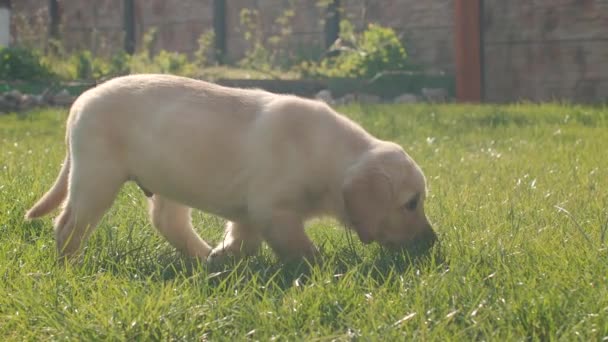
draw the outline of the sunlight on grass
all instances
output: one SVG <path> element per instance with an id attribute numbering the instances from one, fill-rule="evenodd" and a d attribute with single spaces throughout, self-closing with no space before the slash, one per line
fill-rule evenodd
<path id="1" fill-rule="evenodd" d="M 389 253 L 377 246 L 365 247 L 331 220 L 315 220 L 309 230 L 314 241 L 321 247 L 324 263 L 312 268 L 280 265 L 267 248 L 257 256 L 215 271 L 183 259 L 153 230 L 146 216 L 146 201 L 137 187 L 127 184 L 91 239 L 81 265 L 65 268 L 57 266 L 51 217 L 26 224 L 22 218 L 25 211 L 53 183 L 62 160 L 65 110 L 53 109 L 0 117 L 0 334 L 4 340 L 109 339 L 244 340 L 294 339 L 435 340 L 603 340 L 608 333 L 608 109 L 554 104 L 520 106 L 408 105 L 348 106 L 341 110 L 379 137 L 398 142 L 416 159 L 427 175 L 429 186 L 428 214 L 440 236 L 440 244 L 429 255 L 417 256 Z M 221 238 L 223 220 L 197 212 L 194 216 L 195 225 L 207 240 L 216 243 Z"/>

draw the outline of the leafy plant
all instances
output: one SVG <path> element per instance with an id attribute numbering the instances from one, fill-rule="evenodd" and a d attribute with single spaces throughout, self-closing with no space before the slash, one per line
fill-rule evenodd
<path id="1" fill-rule="evenodd" d="M 246 52 L 244 57 L 238 64 L 243 67 L 258 70 L 263 70 L 268 72 L 273 69 L 277 69 L 287 70 L 298 60 L 303 59 L 300 53 L 294 48 L 289 43 L 293 33 L 292 22 L 295 15 L 295 11 L 292 3 L 291 6 L 282 12 L 274 21 L 274 34 L 268 37 L 264 37 L 264 31 L 261 25 L 260 13 L 255 9 L 243 8 L 240 13 L 240 20 L 241 28 L 245 40 L 250 43 L 250 47 Z"/>
<path id="2" fill-rule="evenodd" d="M 189 75 L 193 74 L 195 70 L 195 66 L 189 61 L 187 55 L 175 52 L 170 52 L 165 50 L 161 50 L 153 59 L 153 65 L 157 67 L 159 72 L 164 73 L 178 74 L 185 75 Z"/>
<path id="3" fill-rule="evenodd" d="M 131 69 L 130 64 L 131 59 L 129 54 L 122 50 L 112 55 L 108 68 L 108 74 L 113 76 L 120 75 L 124 75 L 129 74 Z"/>
<path id="4" fill-rule="evenodd" d="M 408 63 L 406 49 L 393 29 L 370 23 L 365 31 L 356 34 L 353 24 L 346 20 L 342 20 L 340 24 L 340 36 L 329 50 L 327 56 L 318 63 L 306 61 L 297 68 L 305 75 L 314 76 L 371 78 L 383 72 L 394 71 L 412 70 L 416 68 Z"/>
<path id="5" fill-rule="evenodd" d="M 76 67 L 76 78 L 81 79 L 89 79 L 93 77 L 93 57 L 91 51 L 85 50 L 78 53 L 73 57 L 75 61 L 74 63 Z"/>
<path id="6" fill-rule="evenodd" d="M 55 75 L 49 66 L 42 63 L 40 55 L 33 50 L 17 47 L 0 47 L 0 79 L 7 80 L 44 80 L 53 79 Z"/>
<path id="7" fill-rule="evenodd" d="M 213 44 L 215 35 L 213 31 L 209 30 L 202 34 L 197 40 L 198 48 L 194 55 L 195 56 L 194 61 L 198 67 L 204 67 L 210 65 L 214 57 L 213 52 Z"/>
<path id="8" fill-rule="evenodd" d="M 153 28 L 143 35 L 143 49 L 132 56 L 129 60 L 129 69 L 131 73 L 168 73 L 184 75 L 192 75 L 196 72 L 196 67 L 193 63 L 189 61 L 188 57 L 184 54 L 162 50 L 155 54 L 155 46 L 157 38 L 157 28 Z"/>
<path id="9" fill-rule="evenodd" d="M 251 47 L 246 52 L 244 57 L 238 62 L 239 66 L 259 70 L 267 70 L 271 68 L 271 54 L 265 46 L 264 47 L 263 34 L 260 24 L 259 12 L 255 9 L 244 8 L 240 11 L 239 16 L 241 27 L 244 29 L 243 36 L 246 41 L 250 43 Z"/>

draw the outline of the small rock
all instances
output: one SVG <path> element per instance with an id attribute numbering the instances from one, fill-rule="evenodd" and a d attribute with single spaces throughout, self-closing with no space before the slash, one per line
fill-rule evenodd
<path id="1" fill-rule="evenodd" d="M 72 104 L 75 100 L 75 97 L 70 95 L 68 91 L 64 88 L 63 90 L 53 96 L 52 101 L 53 104 L 61 106 L 68 106 Z"/>
<path id="2" fill-rule="evenodd" d="M 345 105 L 354 102 L 356 99 L 354 95 L 352 94 L 347 94 L 335 100 L 335 104 L 338 105 Z"/>
<path id="3" fill-rule="evenodd" d="M 328 104 L 333 104 L 334 102 L 334 100 L 330 90 L 325 89 L 320 91 L 315 95 L 315 99 L 322 101 Z"/>
<path id="4" fill-rule="evenodd" d="M 32 95 L 25 94 L 21 96 L 21 97 L 18 104 L 18 109 L 22 111 L 30 108 L 34 106 L 35 105 L 35 101 Z"/>
<path id="5" fill-rule="evenodd" d="M 51 104 L 53 95 L 50 88 L 46 88 L 39 96 L 41 97 L 41 104 L 46 105 L 47 105 Z"/>
<path id="6" fill-rule="evenodd" d="M 6 93 L 5 92 L 4 98 L 6 101 L 15 103 L 19 103 L 20 100 L 23 95 L 19 90 L 14 89 Z"/>
<path id="7" fill-rule="evenodd" d="M 405 93 L 397 97 L 393 100 L 393 102 L 398 104 L 401 103 L 415 103 L 419 102 L 419 98 L 415 94 Z"/>
<path id="8" fill-rule="evenodd" d="M 10 112 L 18 110 L 19 108 L 22 96 L 23 96 L 21 92 L 17 90 L 12 90 L 4 94 L 2 103 L 0 106 L 1 110 L 6 112 Z"/>
<path id="9" fill-rule="evenodd" d="M 44 106 L 46 103 L 45 96 L 42 94 L 38 95 L 33 95 L 32 97 L 35 106 Z"/>
<path id="10" fill-rule="evenodd" d="M 446 89 L 442 88 L 422 88 L 421 92 L 425 99 L 430 102 L 446 102 L 448 99 L 448 92 Z"/>
<path id="11" fill-rule="evenodd" d="M 357 98 L 359 102 L 369 104 L 376 104 L 381 102 L 381 98 L 379 96 L 371 94 L 369 94 L 361 93 L 363 94 L 359 94 L 358 98 Z"/>
<path id="12" fill-rule="evenodd" d="M 0 113 L 4 113 L 9 112 L 12 110 L 10 103 L 6 100 L 4 95 L 0 94 Z"/>

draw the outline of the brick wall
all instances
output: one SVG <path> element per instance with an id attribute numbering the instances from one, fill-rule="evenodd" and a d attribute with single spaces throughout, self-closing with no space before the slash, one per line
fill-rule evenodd
<path id="1" fill-rule="evenodd" d="M 153 0 L 139 1 L 135 0 L 135 18 L 136 34 L 139 45 L 143 34 L 153 28 L 158 30 L 156 45 L 157 50 L 163 49 L 191 53 L 197 49 L 197 39 L 207 30 L 211 30 L 213 18 L 212 1 L 180 0 Z M 63 46 L 68 50 L 89 49 L 94 53 L 109 54 L 123 48 L 124 26 L 123 0 L 97 0 L 93 1 L 75 0 L 61 0 L 60 4 L 61 12 L 61 33 Z M 18 20 L 13 30 L 14 40 L 27 45 L 44 46 L 48 38 L 46 34 L 48 25 L 47 1 L 35 0 L 20 0 L 14 3 L 14 16 Z"/>
<path id="2" fill-rule="evenodd" d="M 381 1 L 359 0 L 343 0 L 345 15 L 360 28 L 364 27 L 366 23 L 377 23 L 394 28 L 401 36 L 405 43 L 407 52 L 412 60 L 429 68 L 453 73 L 454 63 L 453 32 L 453 11 L 454 5 L 453 0 L 385 0 Z"/>
<path id="3" fill-rule="evenodd" d="M 189 0 L 167 0 L 139 1 L 135 1 L 136 6 L 135 10 L 136 16 L 136 37 L 141 37 L 141 35 L 155 27 L 158 31 L 156 46 L 159 49 L 189 53 L 192 53 L 197 50 L 199 37 L 208 30 L 212 30 L 213 20 L 213 1 Z M 142 39 L 137 39 L 140 44 Z"/>
<path id="4" fill-rule="evenodd" d="M 484 21 L 485 94 L 488 101 L 538 100 L 569 99 L 583 102 L 604 101 L 608 99 L 608 0 L 485 0 Z"/>
<path id="5" fill-rule="evenodd" d="M 570 99 L 578 101 L 606 101 L 608 91 L 608 0 L 484 0 L 483 26 L 485 73 L 485 98 L 490 101 Z M 345 11 L 341 14 L 361 29 L 370 21 L 394 28 L 401 36 L 412 61 L 431 69 L 454 73 L 453 22 L 453 0 L 341 0 Z M 312 56 L 320 54 L 325 46 L 324 33 L 325 9 L 312 0 L 226 0 L 227 53 L 228 61 L 238 61 L 250 46 L 245 39 L 239 18 L 242 8 L 257 9 L 264 41 L 278 34 L 282 26 L 275 21 L 288 7 L 294 9 L 297 15 L 290 20 L 291 38 L 284 43 L 283 48 L 291 53 Z M 141 35 L 152 27 L 159 29 L 155 48 L 190 53 L 196 50 L 198 37 L 213 27 L 213 0 L 135 0 L 136 32 L 137 42 L 141 43 Z M 88 48 L 99 55 L 123 48 L 123 0 L 61 0 L 63 23 L 61 27 L 64 46 L 68 49 Z M 13 41 L 44 47 L 48 22 L 45 0 L 13 0 Z"/>
<path id="6" fill-rule="evenodd" d="M 246 29 L 240 25 L 240 14 L 243 9 L 257 10 L 258 18 L 256 24 L 263 33 L 262 40 L 267 42 L 270 37 L 280 35 L 281 29 L 287 27 L 276 22 L 277 18 L 281 16 L 286 9 L 293 9 L 296 14 L 289 22 L 292 39 L 281 43 L 280 47 L 288 49 L 299 55 L 317 56 L 322 53 L 324 44 L 324 27 L 325 13 L 324 8 L 316 5 L 315 1 L 297 0 L 290 1 L 278 0 L 268 0 L 248 1 L 226 1 L 227 57 L 229 61 L 235 61 L 241 59 L 247 50 L 251 47 L 251 43 L 246 41 L 244 37 Z"/>
<path id="7" fill-rule="evenodd" d="M 342 0 L 343 10 L 342 17 L 350 20 L 359 29 L 363 29 L 367 23 L 376 23 L 393 28 L 400 34 L 412 61 L 428 68 L 452 72 L 454 68 L 452 35 L 453 19 L 452 12 L 453 0 L 386 0 L 380 1 L 358 0 Z M 287 7 L 288 0 L 259 0 L 257 1 L 227 1 L 227 47 L 229 59 L 234 60 L 241 58 L 249 45 L 243 38 L 243 29 L 239 24 L 239 14 L 243 8 L 257 9 L 260 15 L 260 25 L 266 38 L 277 34 L 281 27 L 274 22 Z M 324 40 L 324 24 L 326 16 L 325 8 L 316 5 L 314 1 L 296 0 L 291 2 L 297 14 L 291 23 L 294 39 L 289 43 L 291 48 L 301 53 L 320 54 L 326 44 Z"/>
<path id="8" fill-rule="evenodd" d="M 365 0 L 343 0 L 345 16 L 350 19 L 361 29 L 366 22 L 374 22 L 395 28 L 402 36 L 413 61 L 431 68 L 453 71 L 451 32 L 452 18 L 451 14 L 452 0 L 388 0 L 380 2 Z M 295 10 L 296 15 L 290 22 L 292 38 L 285 42 L 287 49 L 303 56 L 319 56 L 325 47 L 324 32 L 325 8 L 312 0 L 226 0 L 227 56 L 229 61 L 238 61 L 251 46 L 244 38 L 244 29 L 240 24 L 240 13 L 243 8 L 256 9 L 259 14 L 259 24 L 265 41 L 280 32 L 281 26 L 274 21 L 287 9 Z M 135 0 L 136 36 L 139 45 L 143 34 L 153 27 L 159 32 L 155 48 L 190 53 L 197 49 L 197 39 L 202 34 L 213 27 L 213 0 Z M 61 0 L 62 24 L 60 29 L 63 37 L 63 45 L 69 50 L 86 48 L 98 54 L 110 53 L 123 47 L 123 0 Z M 47 40 L 46 31 L 48 24 L 46 0 L 20 0 L 14 2 L 14 16 L 21 18 L 13 31 L 14 41 L 35 46 L 44 46 Z"/>
<path id="9" fill-rule="evenodd" d="M 39 0 L 20 0 L 11 2 L 12 7 L 11 20 L 11 43 L 17 43 L 29 46 L 40 47 L 45 46 L 47 37 L 48 15 L 47 2 Z"/>
<path id="10" fill-rule="evenodd" d="M 61 23 L 60 30 L 63 44 L 68 50 L 87 49 L 91 50 L 94 54 L 101 53 L 108 51 L 115 51 L 123 47 L 123 18 L 122 14 L 123 8 L 123 0 L 97 0 L 93 2 L 84 2 L 76 0 L 64 0 L 60 2 L 61 10 Z"/>

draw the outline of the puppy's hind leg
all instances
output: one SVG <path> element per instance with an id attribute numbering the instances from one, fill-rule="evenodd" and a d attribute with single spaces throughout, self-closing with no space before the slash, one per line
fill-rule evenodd
<path id="1" fill-rule="evenodd" d="M 55 222 L 55 232 L 58 251 L 61 258 L 72 258 L 76 256 L 88 238 L 96 227 L 98 222 L 113 202 L 124 180 L 121 173 L 116 169 L 107 164 L 100 165 L 93 162 L 85 162 L 75 159 L 69 174 L 69 192 L 65 207 Z"/>
<path id="2" fill-rule="evenodd" d="M 195 231 L 191 222 L 191 209 L 184 205 L 155 194 L 149 199 L 150 207 L 150 214 L 153 224 L 164 237 L 177 249 L 189 257 L 206 259 L 211 251 L 210 247 Z"/>

